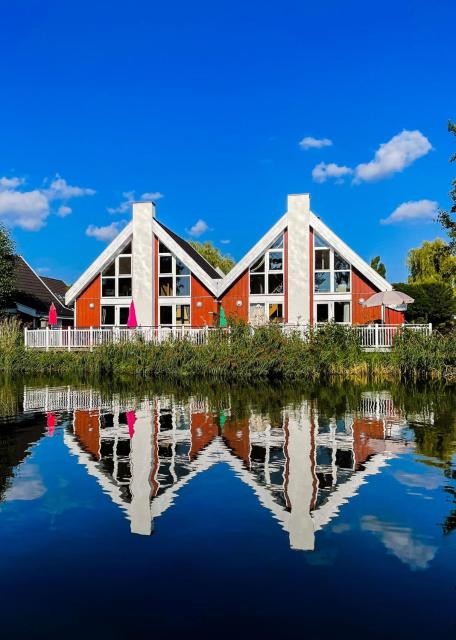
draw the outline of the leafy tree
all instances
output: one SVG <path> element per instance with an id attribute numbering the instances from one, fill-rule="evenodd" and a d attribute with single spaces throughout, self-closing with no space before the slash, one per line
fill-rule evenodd
<path id="1" fill-rule="evenodd" d="M 377 257 L 372 258 L 370 266 L 380 275 L 384 278 L 386 277 L 386 268 L 384 264 L 381 260 L 380 256 L 375 256 Z"/>
<path id="2" fill-rule="evenodd" d="M 438 216 L 438 220 L 449 236 L 449 245 L 448 243 L 449 251 L 454 255 L 456 255 L 456 221 L 455 217 L 456 211 L 456 178 L 452 182 L 452 187 L 449 193 L 452 205 L 449 211 L 440 210 Z M 448 125 L 448 131 L 456 136 L 456 124 L 449 120 Z M 450 163 L 456 161 L 456 152 L 450 159 Z"/>
<path id="3" fill-rule="evenodd" d="M 11 299 L 15 288 L 15 245 L 8 231 L 4 226 L 0 225 L 0 311 L 3 311 L 11 303 Z"/>
<path id="4" fill-rule="evenodd" d="M 431 322 L 434 327 L 442 329 L 454 325 L 454 317 L 456 313 L 456 300 L 452 288 L 448 283 L 440 282 L 427 282 L 422 284 L 400 283 L 393 284 L 394 289 L 404 292 L 414 298 L 415 302 L 409 305 L 405 314 L 406 322 L 425 323 Z"/>
<path id="5" fill-rule="evenodd" d="M 196 241 L 190 241 L 190 244 L 215 268 L 219 268 L 226 274 L 231 270 L 235 263 L 233 259 L 228 255 L 224 254 L 209 241 L 204 242 L 204 243 Z"/>
<path id="6" fill-rule="evenodd" d="M 441 239 L 438 238 L 433 241 L 424 241 L 421 247 L 408 251 L 407 264 L 410 274 L 408 279 L 410 284 L 438 283 L 438 282 L 450 284 L 453 289 L 456 285 L 456 256 L 451 255 L 448 250 L 448 245 Z"/>

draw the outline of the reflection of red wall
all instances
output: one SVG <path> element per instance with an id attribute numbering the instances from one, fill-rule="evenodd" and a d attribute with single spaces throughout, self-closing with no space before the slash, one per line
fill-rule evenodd
<path id="1" fill-rule="evenodd" d="M 83 410 L 75 410 L 74 415 L 74 432 L 84 449 L 90 453 L 98 460 L 100 459 L 100 434 L 99 413 L 97 410 L 93 411 Z"/>
<path id="2" fill-rule="evenodd" d="M 99 275 L 94 278 L 94 279 L 79 296 L 76 302 L 76 321 L 75 326 L 79 328 L 84 327 L 100 327 L 100 308 L 101 286 L 101 279 Z M 94 304 L 94 308 L 92 309 L 88 306 L 92 303 Z"/>
<path id="3" fill-rule="evenodd" d="M 235 455 L 243 460 L 248 464 L 250 463 L 250 438 L 249 421 L 247 418 L 242 420 L 237 421 L 230 418 L 226 420 L 223 430 L 223 437 L 226 443 Z"/>
<path id="4" fill-rule="evenodd" d="M 362 324 L 381 319 L 381 307 L 373 307 L 369 308 L 365 307 L 358 302 L 362 297 L 364 301 L 379 290 L 367 280 L 360 272 L 353 268 L 352 271 L 352 324 Z M 404 321 L 404 313 L 390 309 L 385 309 L 385 323 L 390 324 L 402 324 Z"/>
<path id="5" fill-rule="evenodd" d="M 355 468 L 357 468 L 373 454 L 377 452 L 375 447 L 370 443 L 370 439 L 377 440 L 383 440 L 385 436 L 383 421 L 369 418 L 359 418 L 354 420 L 353 429 L 353 447 L 355 458 Z"/>
<path id="6" fill-rule="evenodd" d="M 232 318 L 246 322 L 248 321 L 249 283 L 249 273 L 247 269 L 223 295 L 221 299 L 221 303 L 224 309 L 227 318 Z M 238 307 L 236 303 L 239 299 L 242 303 L 242 307 Z"/>
<path id="7" fill-rule="evenodd" d="M 217 301 L 207 288 L 192 274 L 191 279 L 191 325 L 197 327 L 208 326 L 212 326 L 217 313 Z M 201 307 L 197 307 L 197 303 L 201 303 Z"/>
<path id="8" fill-rule="evenodd" d="M 219 433 L 219 428 L 212 415 L 204 413 L 194 413 L 191 417 L 191 422 L 192 446 L 189 454 L 190 460 L 193 460 L 201 450 L 209 444 Z"/>

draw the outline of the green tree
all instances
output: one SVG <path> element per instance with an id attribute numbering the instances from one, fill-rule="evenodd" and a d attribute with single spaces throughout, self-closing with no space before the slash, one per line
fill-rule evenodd
<path id="1" fill-rule="evenodd" d="M 449 211 L 439 210 L 438 219 L 442 227 L 447 233 L 449 237 L 449 241 L 448 248 L 452 255 L 456 255 L 456 221 L 455 217 L 456 213 L 456 178 L 452 182 L 452 186 L 449 193 L 452 205 Z M 450 120 L 448 123 L 448 131 L 456 136 L 456 124 Z M 456 152 L 450 159 L 450 163 L 451 163 L 456 161 Z"/>
<path id="2" fill-rule="evenodd" d="M 409 295 L 416 301 L 409 305 L 405 314 L 406 322 L 425 323 L 431 322 L 435 328 L 445 329 L 454 325 L 454 317 L 456 313 L 456 300 L 452 288 L 448 283 L 440 282 L 427 282 L 422 284 L 400 283 L 394 283 L 393 288 Z"/>
<path id="3" fill-rule="evenodd" d="M 228 255 L 224 254 L 209 241 L 204 242 L 204 243 L 196 241 L 190 241 L 191 246 L 197 250 L 214 268 L 219 268 L 226 274 L 231 270 L 235 263 L 233 259 Z"/>
<path id="4" fill-rule="evenodd" d="M 0 225 L 0 311 L 3 311 L 11 302 L 15 286 L 15 245 L 7 229 L 2 225 Z"/>
<path id="5" fill-rule="evenodd" d="M 381 260 L 380 256 L 375 256 L 377 257 L 372 258 L 370 266 L 380 275 L 384 278 L 386 278 L 386 268 L 384 264 Z"/>
<path id="6" fill-rule="evenodd" d="M 407 257 L 407 264 L 410 274 L 408 279 L 410 284 L 439 283 L 444 283 L 449 284 L 454 289 L 456 285 L 456 256 L 452 255 L 448 250 L 448 245 L 441 239 L 438 238 L 433 241 L 424 241 L 421 247 L 410 250 Z"/>

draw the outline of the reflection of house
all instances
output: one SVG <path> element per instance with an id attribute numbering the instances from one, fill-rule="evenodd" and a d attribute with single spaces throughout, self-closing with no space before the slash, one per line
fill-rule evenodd
<path id="1" fill-rule="evenodd" d="M 73 430 L 64 432 L 65 441 L 70 450 L 97 480 L 102 488 L 130 519 L 132 533 L 151 534 L 154 520 L 173 504 L 181 488 L 196 475 L 218 463 L 226 463 L 240 479 L 251 487 L 261 503 L 289 534 L 291 548 L 313 550 L 315 533 L 337 515 L 340 507 L 354 495 L 369 475 L 377 473 L 392 455 L 405 446 L 399 441 L 385 438 L 385 420 L 348 416 L 330 419 L 317 415 L 305 401 L 296 409 L 285 409 L 279 424 L 272 424 L 267 417 L 252 413 L 248 418 L 237 420 L 228 410 L 218 414 L 211 413 L 203 403 L 174 404 L 169 398 L 157 398 L 152 401 L 143 401 L 135 411 L 136 421 L 132 438 L 124 408 L 116 404 L 108 411 L 94 408 L 74 409 Z"/>
<path id="2" fill-rule="evenodd" d="M 310 209 L 309 194 L 289 195 L 287 210 L 227 275 L 220 274 L 185 240 L 166 227 L 155 218 L 155 205 L 151 202 L 133 203 L 133 219 L 77 280 L 66 295 L 67 304 L 76 304 L 75 323 L 77 327 L 126 325 L 129 306 L 134 299 L 139 324 L 145 326 L 189 325 L 199 327 L 213 325 L 223 308 L 227 316 L 259 324 L 267 320 L 280 320 L 293 324 L 332 321 L 347 324 L 357 324 L 380 319 L 380 307 L 367 308 L 361 303 L 374 292 L 390 290 L 392 286 L 326 226 Z M 403 312 L 387 308 L 385 322 L 396 324 L 403 322 Z"/>
<path id="3" fill-rule="evenodd" d="M 30 266 L 21 255 L 16 257 L 14 306 L 8 311 L 19 316 L 25 322 L 31 324 L 33 328 L 39 328 L 42 324 L 46 325 L 51 304 L 54 303 L 57 311 L 58 325 L 65 326 L 73 324 L 73 310 L 65 306 L 65 295 L 68 288 L 63 281 L 57 279 L 40 277 Z"/>

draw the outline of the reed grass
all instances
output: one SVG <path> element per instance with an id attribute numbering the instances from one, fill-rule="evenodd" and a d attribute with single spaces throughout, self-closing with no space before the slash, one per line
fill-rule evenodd
<path id="1" fill-rule="evenodd" d="M 159 344 L 146 343 L 140 340 L 117 344 L 109 344 L 94 348 L 94 352 L 38 351 L 24 348 L 21 328 L 12 319 L 0 324 L 0 371 L 9 374 L 48 374 L 77 377 L 88 380 L 129 378 L 133 376 L 145 379 L 182 380 L 199 380 L 237 382 L 321 380 L 326 378 L 355 379 L 401 380 L 442 379 L 456 382 L 456 335 L 454 331 L 445 335 L 435 333 L 430 337 L 407 331 L 399 334 L 390 353 L 366 353 L 361 350 L 355 332 L 348 327 L 330 324 L 315 332 L 311 331 L 305 341 L 297 335 L 284 336 L 279 327 L 273 325 L 260 328 L 252 335 L 248 327 L 241 324 L 233 326 L 229 336 L 224 332 L 211 332 L 207 344 L 197 345 L 185 339 L 170 340 Z"/>

